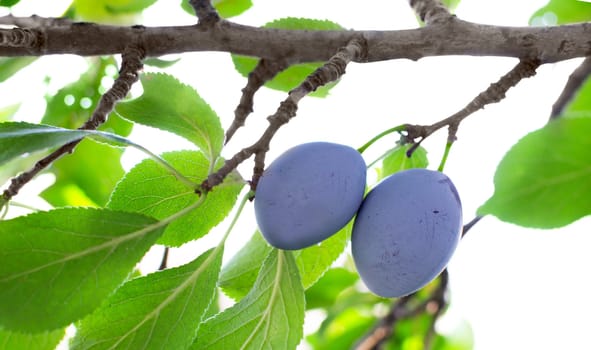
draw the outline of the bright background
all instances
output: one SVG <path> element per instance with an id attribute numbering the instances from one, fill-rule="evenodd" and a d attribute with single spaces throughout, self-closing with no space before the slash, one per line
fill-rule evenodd
<path id="1" fill-rule="evenodd" d="M 439 326 L 444 330 L 453 328 L 461 320 L 467 320 L 475 332 L 475 350 L 518 349 L 591 349 L 588 331 L 591 303 L 589 218 L 585 218 L 567 227 L 556 230 L 537 230 L 520 228 L 488 217 L 477 224 L 461 243 L 450 264 L 451 308 Z M 349 65 L 345 76 L 326 99 L 306 98 L 300 103 L 297 117 L 278 132 L 267 157 L 269 162 L 289 147 L 308 141 L 332 141 L 358 147 L 382 130 L 404 123 L 429 124 L 455 113 L 517 63 L 516 59 L 481 57 L 444 57 Z M 541 67 L 535 77 L 525 80 L 509 92 L 506 99 L 471 116 L 462 123 L 445 170 L 457 186 L 463 201 L 465 222 L 472 219 L 476 210 L 494 191 L 492 180 L 496 166 L 506 151 L 521 137 L 545 124 L 551 107 L 570 73 L 580 59 Z M 254 0 L 254 7 L 232 20 L 242 24 L 261 25 L 274 19 L 289 16 L 329 19 L 347 28 L 385 30 L 417 27 L 415 16 L 406 1 L 301 0 L 297 1 Z M 197 53 L 185 55 L 169 72 L 195 88 L 220 116 L 225 127 L 230 124 L 245 81 L 233 68 L 229 55 L 224 53 Z M 25 102 L 16 118 L 37 121 L 44 112 L 45 75 L 53 76 L 50 88 L 57 89 L 78 77 L 85 69 L 85 61 L 77 57 L 44 57 L 0 87 L 3 105 L 21 101 Z M 514 1 L 506 0 L 462 0 L 456 12 L 460 18 L 475 22 L 499 25 L 524 26 L 533 12 L 545 4 L 545 0 Z M 266 125 L 266 117 L 274 112 L 286 94 L 265 89 L 255 96 L 255 112 L 223 152 L 228 157 L 256 140 Z M 194 18 L 181 11 L 177 1 L 161 1 L 145 12 L 144 25 L 169 25 L 194 23 Z M 132 139 L 157 152 L 191 146 L 182 140 L 157 130 L 136 126 Z M 218 242 L 228 223 L 224 222 L 209 236 L 171 251 L 170 265 L 182 264 Z M 69 1 L 22 0 L 13 13 L 20 15 L 60 16 Z M 250 204 L 231 235 L 226 252 L 225 261 L 250 237 L 256 226 Z M 436 168 L 441 157 L 447 132 L 443 130 L 422 143 L 429 152 L 430 168 Z M 17 200 L 46 208 L 43 202 L 31 197 L 52 181 L 50 176 L 44 176 L 24 189 Z M 393 144 L 395 138 L 390 138 L 368 149 L 366 161 L 372 161 Z M 142 266 L 145 271 L 157 268 L 162 250 L 158 248 L 152 251 Z M 132 150 L 125 155 L 127 169 L 144 156 Z M 313 331 L 319 319 L 313 314 L 307 319 L 306 330 Z M 245 177 L 249 177 L 252 164 L 248 162 L 239 168 Z"/>

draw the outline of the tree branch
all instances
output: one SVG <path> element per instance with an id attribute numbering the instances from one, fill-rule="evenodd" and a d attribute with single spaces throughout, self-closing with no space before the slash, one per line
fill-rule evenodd
<path id="1" fill-rule="evenodd" d="M 189 3 L 193 8 L 199 21 L 198 26 L 209 29 L 218 22 L 221 20 L 216 10 L 212 5 L 210 0 L 189 0 Z"/>
<path id="2" fill-rule="evenodd" d="M 270 80 L 283 70 L 288 67 L 288 63 L 284 60 L 271 61 L 266 59 L 261 59 L 258 63 L 254 70 L 249 73 L 247 84 L 242 90 L 242 95 L 239 104 L 235 110 L 235 117 L 232 123 L 226 132 L 226 144 L 231 139 L 234 134 L 240 127 L 244 126 L 246 118 L 253 110 L 253 101 L 254 95 L 266 82 Z"/>
<path id="3" fill-rule="evenodd" d="M 561 94 L 552 107 L 551 115 L 549 119 L 552 120 L 557 118 L 561 115 L 565 108 L 588 78 L 591 74 L 591 57 L 587 57 L 581 64 L 569 77 L 567 82 Z"/>
<path id="4" fill-rule="evenodd" d="M 130 44 L 134 43 L 143 48 L 147 57 L 176 53 L 203 51 L 220 51 L 272 59 L 289 59 L 290 64 L 309 62 L 327 61 L 339 48 L 344 46 L 354 38 L 363 37 L 367 43 L 367 55 L 365 59 L 370 62 L 404 58 L 416 60 L 424 57 L 453 55 L 497 56 L 523 58 L 538 58 L 541 63 L 555 62 L 578 57 L 585 57 L 591 55 L 591 23 L 586 23 L 548 27 L 504 27 L 470 23 L 453 17 L 449 20 L 417 29 L 389 31 L 306 31 L 251 27 L 223 21 L 205 31 L 196 26 L 146 27 L 140 26 L 126 27 L 81 23 L 38 28 L 42 38 L 34 48 L 0 47 L 0 56 L 12 56 L 60 54 L 73 54 L 85 56 L 120 54 Z M 0 17 L 0 24 L 13 23 L 15 18 Z"/>
<path id="5" fill-rule="evenodd" d="M 439 22 L 443 22 L 453 17 L 453 16 L 446 7 L 442 4 L 440 0 L 409 0 L 410 5 L 419 17 L 426 25 L 430 25 Z"/>
<path id="6" fill-rule="evenodd" d="M 289 92 L 288 97 L 281 103 L 276 113 L 268 117 L 269 125 L 260 138 L 252 145 L 243 149 L 225 162 L 225 164 L 216 172 L 212 174 L 201 184 L 201 188 L 206 191 L 221 183 L 226 176 L 241 163 L 255 154 L 255 164 L 250 188 L 255 189 L 259 178 L 264 169 L 264 160 L 266 152 L 268 151 L 271 140 L 279 128 L 295 116 L 299 101 L 308 94 L 314 91 L 319 87 L 340 78 L 345 72 L 346 65 L 352 61 L 357 60 L 364 60 L 366 52 L 366 42 L 362 39 L 356 38 L 342 48 L 327 62 L 312 73 L 297 87 Z"/>
<path id="7" fill-rule="evenodd" d="M 105 122 L 108 115 L 113 109 L 116 103 L 127 96 L 132 86 L 138 79 L 139 71 L 143 68 L 142 63 L 144 56 L 143 51 L 139 48 L 132 46 L 126 49 L 123 55 L 122 64 L 119 76 L 115 81 L 113 85 L 100 99 L 96 108 L 90 118 L 78 129 L 87 130 L 93 130 Z M 56 160 L 67 153 L 71 153 L 82 139 L 68 143 L 62 146 L 47 156 L 40 160 L 29 170 L 12 179 L 10 185 L 3 193 L 1 202 L 5 203 L 17 194 L 21 188 L 40 172 Z"/>

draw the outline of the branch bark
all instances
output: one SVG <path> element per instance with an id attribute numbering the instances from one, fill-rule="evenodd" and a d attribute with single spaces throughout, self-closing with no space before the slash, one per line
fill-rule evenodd
<path id="1" fill-rule="evenodd" d="M 195 25 L 189 26 L 149 27 L 138 26 L 126 27 L 87 23 L 31 28 L 42 39 L 33 47 L 0 47 L 0 56 L 37 56 L 53 54 L 74 54 L 84 56 L 120 54 L 127 46 L 133 43 L 142 47 L 148 57 L 177 53 L 203 51 L 220 51 L 266 58 L 275 60 L 289 57 L 289 64 L 317 61 L 327 61 L 339 48 L 344 46 L 354 38 L 363 37 L 368 45 L 366 61 L 379 61 L 404 58 L 416 60 L 424 57 L 454 55 L 495 56 L 523 58 L 538 58 L 542 64 L 591 55 L 591 23 L 586 23 L 548 27 L 508 27 L 477 24 L 451 17 L 447 21 L 438 21 L 425 27 L 411 30 L 379 31 L 294 31 L 246 26 L 223 20 L 217 22 L 207 30 Z M 14 17 L 0 17 L 0 24 L 12 24 L 16 21 Z"/>

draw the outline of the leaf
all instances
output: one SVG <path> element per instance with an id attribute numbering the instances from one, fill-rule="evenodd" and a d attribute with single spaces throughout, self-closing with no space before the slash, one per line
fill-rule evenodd
<path id="1" fill-rule="evenodd" d="M 548 4 L 538 10 L 530 17 L 529 24 L 532 25 L 558 25 L 579 22 L 586 22 L 591 20 L 591 3 L 579 0 L 550 0 Z"/>
<path id="2" fill-rule="evenodd" d="M 415 168 L 426 168 L 428 165 L 427 152 L 421 145 L 412 153 L 411 157 L 407 157 L 407 151 L 414 145 L 410 144 L 406 144 L 396 147 L 392 153 L 385 157 L 382 163 L 382 167 L 379 178 L 382 179 L 400 171 Z"/>
<path id="3" fill-rule="evenodd" d="M 306 299 L 306 309 L 325 308 L 332 306 L 336 302 L 337 298 L 342 291 L 356 283 L 359 279 L 359 275 L 344 268 L 339 267 L 330 269 L 312 286 L 305 291 Z"/>
<path id="4" fill-rule="evenodd" d="M 241 349 L 295 349 L 303 335 L 304 311 L 304 292 L 299 276 L 295 260 L 290 252 L 273 249 L 267 257 L 264 262 L 256 282 L 251 291 L 241 301 L 214 317 L 209 319 L 202 324 L 197 334 L 197 338 L 191 349 L 206 349 L 210 350 L 235 348 L 239 344 Z"/>
<path id="5" fill-rule="evenodd" d="M 127 282 L 96 311 L 77 325 L 77 333 L 71 344 L 71 349 L 113 349 L 117 348 L 136 349 L 186 349 L 193 342 L 196 331 L 213 298 L 224 249 L 211 249 L 190 263 L 183 266 L 154 273 Z"/>
<path id="6" fill-rule="evenodd" d="M 55 349 L 65 335 L 65 329 L 60 329 L 49 332 L 37 333 L 32 334 L 28 333 L 18 333 L 0 329 L 0 350 L 51 350 Z"/>
<path id="7" fill-rule="evenodd" d="M 452 12 L 454 12 L 461 0 L 442 0 L 442 3 Z"/>
<path id="8" fill-rule="evenodd" d="M 171 132 L 183 137 L 197 145 L 207 156 L 209 160 L 215 160 L 219 155 L 223 145 L 224 133 L 218 116 L 198 94 L 194 89 L 181 83 L 175 78 L 169 75 L 157 73 L 142 74 L 141 80 L 144 91 L 140 97 L 131 101 L 119 103 L 116 108 L 117 113 L 129 120 Z"/>
<path id="9" fill-rule="evenodd" d="M 562 113 L 562 117 L 591 117 L 591 79 L 587 79 L 585 83 L 581 86 L 571 101 L 567 105 Z"/>
<path id="10" fill-rule="evenodd" d="M 79 319 L 99 306 L 102 301 L 127 278 L 133 268 L 162 232 L 162 225 L 145 216 L 103 209 L 64 208 L 45 212 L 39 212 L 26 216 L 0 222 L 0 308 L 0 323 L 5 329 L 34 332 L 59 328 Z"/>
<path id="11" fill-rule="evenodd" d="M 0 82 L 4 82 L 15 74 L 22 69 L 29 65 L 37 59 L 37 57 L 2 57 L 0 60 Z M 0 5 L 3 6 L 12 6 L 10 5 Z"/>
<path id="12" fill-rule="evenodd" d="M 172 60 L 166 60 L 158 58 L 148 58 L 143 61 L 143 62 L 146 66 L 147 65 L 159 68 L 166 68 L 170 67 L 180 61 L 180 58 L 179 58 Z"/>
<path id="13" fill-rule="evenodd" d="M 60 146 L 84 137 L 85 131 L 68 130 L 45 125 L 33 124 L 22 122 L 5 122 L 0 124 L 0 165 L 12 159 L 20 156 L 24 154 Z"/>
<path id="14" fill-rule="evenodd" d="M 10 7 L 16 4 L 21 0 L 0 0 L 0 6 Z"/>
<path id="15" fill-rule="evenodd" d="M 146 8 L 152 5 L 157 0 L 74 0 L 74 6 L 77 17 L 89 21 L 107 23 L 132 24 L 136 15 Z"/>
<path id="16" fill-rule="evenodd" d="M 255 282 L 259 269 L 263 262 L 264 258 L 272 250 L 258 230 L 252 237 L 224 267 L 220 275 L 219 284 L 225 294 L 238 301 L 247 294 Z M 334 235 L 317 245 L 293 252 L 300 274 L 303 286 L 306 290 L 315 283 L 341 254 L 347 245 L 351 234 L 352 220 L 350 223 Z"/>
<path id="17" fill-rule="evenodd" d="M 78 145 L 73 153 L 56 161 L 51 168 L 56 177 L 56 181 L 41 193 L 42 197 L 55 207 L 64 206 L 104 206 L 118 181 L 123 177 L 124 171 L 120 162 L 122 150 L 86 138 Z"/>
<path id="18" fill-rule="evenodd" d="M 103 0 L 105 9 L 109 12 L 113 14 L 133 13 L 140 12 L 154 4 L 158 0 Z"/>
<path id="19" fill-rule="evenodd" d="M 377 318 L 370 312 L 356 308 L 349 308 L 342 311 L 327 325 L 316 332 L 306 337 L 306 339 L 312 346 L 313 350 L 351 349 L 377 322 Z"/>
<path id="20" fill-rule="evenodd" d="M 247 10 L 252 6 L 252 0 L 213 0 L 212 3 L 216 9 L 219 15 L 223 18 L 228 18 L 236 16 L 241 14 Z M 188 14 L 195 15 L 193 7 L 189 4 L 189 0 L 182 0 L 181 6 Z"/>
<path id="21" fill-rule="evenodd" d="M 273 79 L 265 84 L 268 88 L 288 92 L 302 83 L 306 77 L 315 71 L 318 67 L 322 66 L 322 63 L 305 63 L 292 66 L 281 72 Z M 273 21 L 266 24 L 262 27 L 292 30 L 345 30 L 341 26 L 331 21 L 289 17 Z M 237 71 L 245 77 L 254 69 L 259 60 L 251 57 L 236 55 L 232 55 L 232 60 Z M 321 87 L 314 92 L 309 96 L 326 97 L 329 91 L 337 82 L 333 82 Z"/>
<path id="22" fill-rule="evenodd" d="M 12 105 L 6 106 L 2 108 L 0 108 L 0 122 L 4 122 L 10 120 L 18 110 L 22 104 L 18 103 Z"/>
<path id="23" fill-rule="evenodd" d="M 121 157 L 123 150 L 89 140 L 84 140 L 76 148 L 73 154 L 63 157 L 52 163 L 49 169 L 55 176 L 55 182 L 40 195 L 53 206 L 104 206 L 117 182 L 123 176 L 124 172 L 121 163 Z M 90 117 L 100 98 L 100 92 L 110 87 L 103 84 L 106 78 L 113 78 L 116 71 L 115 60 L 111 58 L 92 58 L 87 71 L 79 77 L 77 81 L 62 88 L 54 96 L 49 98 L 45 114 L 41 122 L 70 129 L 78 128 Z M 132 127 L 131 123 L 112 113 L 105 124 L 101 125 L 100 130 L 107 131 L 125 136 L 130 134 Z"/>
<path id="24" fill-rule="evenodd" d="M 107 206 L 112 209 L 141 213 L 158 219 L 162 219 L 198 201 L 199 197 L 195 192 L 195 188 L 191 188 L 179 181 L 165 169 L 154 161 L 149 159 L 141 162 L 128 172 L 117 186 Z M 219 186 L 209 193 L 204 203 L 190 213 L 170 224 L 157 242 L 169 246 L 179 246 L 189 241 L 202 237 L 226 217 L 232 208 L 243 185 L 239 175 L 235 171 Z M 163 158 L 179 171 L 198 184 L 205 180 L 209 173 L 210 163 L 200 151 L 177 151 L 164 154 Z M 218 167 L 224 163 L 220 159 Z"/>
<path id="25" fill-rule="evenodd" d="M 497 216 L 500 220 L 527 227 L 546 228 L 554 228 L 567 225 L 582 217 L 591 213 L 591 184 L 589 180 L 591 175 L 591 118 L 561 118 L 548 124 L 543 128 L 528 134 L 509 150 L 498 166 L 494 178 L 495 190 L 493 196 L 477 210 L 479 215 L 491 214 Z"/>

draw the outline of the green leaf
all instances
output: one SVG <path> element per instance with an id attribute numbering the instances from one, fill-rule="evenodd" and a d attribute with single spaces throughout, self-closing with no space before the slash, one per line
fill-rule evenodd
<path id="1" fill-rule="evenodd" d="M 20 103 L 19 103 L 7 106 L 0 108 L 0 122 L 4 122 L 10 120 L 16 112 L 17 112 L 21 105 Z"/>
<path id="2" fill-rule="evenodd" d="M 371 312 L 356 308 L 349 308 L 342 311 L 327 325 L 306 338 L 314 350 L 351 349 L 355 343 L 359 341 L 371 328 L 375 326 L 377 319 Z"/>
<path id="3" fill-rule="evenodd" d="M 454 12 L 461 0 L 442 0 L 442 3 L 452 12 Z"/>
<path id="4" fill-rule="evenodd" d="M 21 0 L 0 0 L 0 6 L 10 7 L 16 4 Z"/>
<path id="5" fill-rule="evenodd" d="M 227 295 L 238 301 L 247 294 L 255 282 L 259 270 L 265 256 L 272 250 L 258 230 L 246 245 L 242 247 L 239 251 L 224 267 L 220 275 L 219 285 Z M 293 252 L 300 274 L 303 286 L 307 289 L 315 283 L 341 254 L 344 250 L 348 243 L 352 227 L 352 220 L 350 223 L 334 235 L 317 245 Z"/>
<path id="6" fill-rule="evenodd" d="M 495 190 L 493 195 L 478 211 L 479 215 L 491 214 L 497 216 L 500 220 L 527 227 L 546 228 L 554 228 L 567 225 L 582 217 L 591 213 L 591 140 L 591 118 L 562 118 L 549 123 L 543 128 L 528 134 L 509 150 L 498 166 L 494 178 Z"/>
<path id="7" fill-rule="evenodd" d="M 106 23 L 131 24 L 136 15 L 146 8 L 150 6 L 158 0 L 74 0 L 73 6 L 74 5 L 76 16 L 87 21 L 93 21 Z"/>
<path id="8" fill-rule="evenodd" d="M 250 292 L 241 301 L 214 317 L 209 319 L 202 324 L 197 334 L 197 338 L 191 349 L 206 349 L 210 350 L 235 348 L 239 343 L 242 349 L 280 349 L 284 350 L 295 349 L 303 335 L 304 311 L 304 292 L 299 276 L 295 260 L 290 252 L 273 249 L 263 263 L 258 279 Z"/>
<path id="9" fill-rule="evenodd" d="M 411 157 L 407 157 L 407 151 L 414 145 L 410 144 L 406 144 L 396 147 L 389 155 L 385 157 L 382 163 L 382 167 L 379 178 L 382 179 L 400 171 L 415 168 L 426 168 L 428 164 L 427 152 L 421 145 L 412 153 Z"/>
<path id="10" fill-rule="evenodd" d="M 336 302 L 337 298 L 342 291 L 356 283 L 359 279 L 358 274 L 341 267 L 329 269 L 313 286 L 305 291 L 306 299 L 306 309 L 325 308 L 332 306 Z"/>
<path id="11" fill-rule="evenodd" d="M 301 84 L 307 76 L 314 72 L 318 67 L 322 66 L 322 63 L 304 63 L 292 66 L 281 72 L 273 79 L 265 84 L 267 87 L 281 91 L 289 91 Z M 344 30 L 344 28 L 337 24 L 326 20 L 320 20 L 290 17 L 273 21 L 264 25 L 265 28 L 273 28 L 291 30 Z M 254 69 L 258 62 L 258 59 L 250 57 L 236 55 L 232 55 L 232 59 L 236 69 L 239 73 L 245 77 Z M 314 92 L 309 96 L 326 97 L 329 91 L 337 82 L 333 82 L 321 87 Z"/>
<path id="12" fill-rule="evenodd" d="M 131 101 L 119 103 L 116 108 L 117 113 L 129 120 L 171 132 L 183 137 L 197 145 L 207 156 L 209 160 L 214 160 L 218 157 L 223 146 L 224 133 L 218 116 L 198 94 L 194 89 L 181 83 L 175 78 L 169 75 L 157 73 L 159 74 L 143 74 L 141 80 L 144 91 L 140 97 Z"/>
<path id="13" fill-rule="evenodd" d="M 195 192 L 195 188 L 190 188 L 153 160 L 147 159 L 135 166 L 121 181 L 117 186 L 108 204 L 109 208 L 119 210 L 141 213 L 158 219 L 162 219 L 198 201 L 199 197 Z M 219 186 L 209 193 L 204 203 L 190 213 L 170 224 L 158 243 L 170 246 L 179 246 L 189 241 L 202 237 L 227 216 L 232 208 L 243 185 L 238 173 L 234 172 Z M 210 163 L 200 151 L 177 151 L 165 154 L 161 157 L 183 174 L 198 184 L 205 180 L 209 173 Z M 223 160 L 219 160 L 218 167 L 223 164 Z"/>
<path id="14" fill-rule="evenodd" d="M 0 329 L 0 350 L 54 350 L 61 340 L 65 335 L 65 329 L 60 329 L 48 332 L 29 334 L 31 333 L 23 333 L 11 332 L 6 330 Z"/>
<path id="15" fill-rule="evenodd" d="M 73 153 L 56 161 L 51 168 L 56 177 L 56 181 L 49 187 L 41 193 L 42 197 L 55 207 L 64 206 L 104 206 L 118 181 L 123 177 L 124 171 L 119 160 L 122 154 L 122 150 L 86 138 L 78 145 Z"/>
<path id="16" fill-rule="evenodd" d="M 63 157 L 52 163 L 49 169 L 55 176 L 55 182 L 40 195 L 54 207 L 65 206 L 104 206 L 117 181 L 123 176 L 124 172 L 121 163 L 122 150 L 88 140 L 84 140 L 76 148 L 73 154 Z M 49 98 L 46 111 L 42 121 L 44 123 L 71 129 L 79 128 L 90 117 L 100 98 L 100 92 L 111 86 L 104 86 L 105 77 L 113 79 L 116 71 L 115 59 L 111 58 L 91 58 L 88 69 L 77 81 L 62 88 L 53 96 Z M 126 136 L 131 132 L 133 124 L 112 113 L 106 122 L 98 129 Z"/>
<path id="17" fill-rule="evenodd" d="M 241 14 L 247 10 L 252 6 L 252 0 L 213 0 L 212 3 L 216 9 L 219 15 L 223 18 L 228 18 L 236 16 Z M 189 0 L 182 0 L 181 6 L 188 14 L 195 15 L 193 7 L 189 4 Z"/>
<path id="18" fill-rule="evenodd" d="M 591 79 L 587 79 L 577 92 L 571 101 L 567 105 L 562 113 L 562 117 L 591 117 Z"/>
<path id="19" fill-rule="evenodd" d="M 170 67 L 180 61 L 180 58 L 179 58 L 172 60 L 166 60 L 158 58 L 148 58 L 143 61 L 143 62 L 146 66 L 147 65 L 159 68 L 166 68 Z"/>
<path id="20" fill-rule="evenodd" d="M 2 57 L 0 60 L 0 82 L 4 82 L 19 71 L 33 62 L 38 58 L 36 57 Z M 10 5 L 1 5 L 4 6 L 12 6 Z"/>
<path id="21" fill-rule="evenodd" d="M 158 0 L 101 0 L 105 3 L 104 6 L 107 11 L 113 14 L 117 14 L 132 13 L 140 12 L 154 4 Z"/>
<path id="22" fill-rule="evenodd" d="M 0 222 L 0 323 L 5 329 L 35 332 L 59 328 L 79 319 L 99 306 L 102 301 L 127 278 L 133 268 L 162 232 L 162 225 L 145 216 L 102 209 L 64 208 L 45 212 L 39 212 L 26 216 Z"/>
<path id="23" fill-rule="evenodd" d="M 44 150 L 50 148 L 61 146 L 70 142 L 80 139 L 85 136 L 85 131 L 68 130 L 45 125 L 32 124 L 23 122 L 6 122 L 0 124 L 0 165 L 12 159 L 20 156 L 24 154 Z"/>
<path id="24" fill-rule="evenodd" d="M 78 330 L 70 349 L 113 349 L 117 348 L 136 349 L 186 349 L 193 342 L 196 331 L 214 295 L 217 279 L 221 264 L 223 248 L 208 251 L 192 262 L 183 266 L 158 272 L 132 280 L 123 285 L 116 293 L 107 299 L 103 306 L 77 325 Z"/>
<path id="25" fill-rule="evenodd" d="M 529 21 L 529 25 L 559 25 L 578 22 L 586 22 L 591 20 L 591 3 L 579 0 L 550 0 L 548 4 L 536 11 L 531 17 Z"/>

